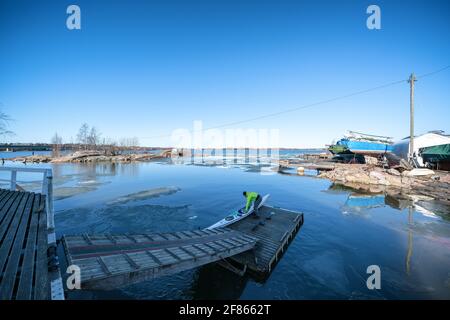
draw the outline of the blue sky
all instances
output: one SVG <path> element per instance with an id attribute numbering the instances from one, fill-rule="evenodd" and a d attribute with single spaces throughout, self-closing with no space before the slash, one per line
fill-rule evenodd
<path id="1" fill-rule="evenodd" d="M 43 1 L 1 0 L 0 5 L 0 108 L 14 119 L 9 126 L 16 133 L 8 141 L 29 142 L 47 142 L 56 131 L 67 141 L 74 137 L 83 121 L 97 127 L 105 137 L 117 138 L 137 136 L 142 145 L 171 145 L 170 137 L 158 137 L 179 128 L 191 129 L 195 120 L 202 120 L 204 127 L 211 127 L 309 104 L 407 78 L 412 71 L 419 75 L 450 65 L 450 1 L 265 1 L 261 0 L 225 1 L 81 1 Z M 409 133 L 409 85 L 405 82 L 387 88 L 278 116 L 242 124 L 233 128 L 279 129 L 281 147 L 320 147 L 345 133 L 346 129 L 401 138 Z M 450 69 L 416 82 L 416 134 L 439 128 L 450 133 Z M 82 30 L 66 29 L 66 7 L 75 3 L 81 7 Z M 381 30 L 369 30 L 366 26 L 366 9 L 372 3 L 381 7 Z"/>

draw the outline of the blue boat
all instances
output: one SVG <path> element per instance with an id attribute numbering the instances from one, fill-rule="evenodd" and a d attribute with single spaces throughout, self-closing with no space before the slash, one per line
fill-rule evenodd
<path id="1" fill-rule="evenodd" d="M 336 143 L 337 146 L 340 146 L 355 154 L 372 155 L 377 155 L 394 151 L 393 150 L 393 142 L 391 137 L 378 136 L 365 134 L 351 131 L 347 135 Z"/>

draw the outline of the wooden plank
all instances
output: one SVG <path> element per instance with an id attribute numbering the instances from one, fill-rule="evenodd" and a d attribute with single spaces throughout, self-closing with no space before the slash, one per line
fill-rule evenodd
<path id="1" fill-rule="evenodd" d="M 130 240 L 134 243 L 137 243 L 138 242 L 133 236 L 126 234 L 125 237 Z"/>
<path id="2" fill-rule="evenodd" d="M 207 243 L 204 243 L 200 244 L 212 250 L 213 252 L 213 254 L 217 254 L 218 252 L 218 250 L 209 244 Z"/>
<path id="3" fill-rule="evenodd" d="M 191 237 L 193 236 L 186 231 L 180 231 L 182 234 L 189 238 L 193 238 Z"/>
<path id="4" fill-rule="evenodd" d="M 147 234 L 143 234 L 143 236 L 147 238 L 150 242 L 153 242 L 154 240 L 151 236 Z"/>
<path id="5" fill-rule="evenodd" d="M 231 247 L 228 245 L 221 243 L 222 240 L 219 240 L 211 242 L 215 245 L 219 245 L 217 246 L 224 248 L 226 250 L 231 249 L 229 248 L 237 247 L 235 246 L 231 246 Z"/>
<path id="6" fill-rule="evenodd" d="M 86 233 L 85 232 L 82 236 L 85 241 L 87 244 L 92 245 L 93 243 L 88 234 Z"/>
<path id="7" fill-rule="evenodd" d="M 2 209 L 4 204 L 5 204 L 7 200 L 12 194 L 12 193 L 6 190 L 2 189 L 0 189 L 1 190 L 0 199 L 0 210 Z"/>
<path id="8" fill-rule="evenodd" d="M 23 211 L 28 195 L 29 194 L 20 192 L 21 193 L 20 197 L 12 205 L 8 211 L 7 217 L 7 221 L 0 226 L 0 240 L 3 239 L 3 242 L 0 248 L 0 270 L 4 270 L 3 269 L 9 257 L 9 253 L 12 246 Z M 15 214 L 17 210 L 18 214 Z M 11 221 L 11 223 L 8 222 Z"/>
<path id="9" fill-rule="evenodd" d="M 30 300 L 32 297 L 32 285 L 34 273 L 34 268 L 36 252 L 37 235 L 39 212 L 38 213 L 40 197 L 35 196 L 33 200 L 33 207 L 31 216 L 31 220 L 26 247 L 25 248 L 23 264 L 19 285 L 16 297 L 16 299 L 21 300 Z"/>
<path id="10" fill-rule="evenodd" d="M 116 239 L 113 238 L 115 237 L 109 234 L 106 234 L 106 236 L 113 244 L 117 244 L 117 243 Z"/>
<path id="11" fill-rule="evenodd" d="M 147 251 L 149 250 L 145 251 L 147 255 L 149 255 L 154 261 L 156 263 L 159 265 L 162 265 L 162 262 L 155 256 L 149 251 Z"/>
<path id="12" fill-rule="evenodd" d="M 26 198 L 26 203 L 23 209 L 19 208 L 18 210 L 22 209 L 22 212 L 17 212 L 16 215 L 20 213 L 21 217 L 19 224 L 11 250 L 9 257 L 0 287 L 0 300 L 10 300 L 13 295 L 13 288 L 17 277 L 17 273 L 19 269 L 19 262 L 26 233 L 29 226 L 30 218 L 34 197 L 34 193 L 27 193 Z"/>
<path id="13" fill-rule="evenodd" d="M 191 230 L 191 232 L 200 237 L 202 237 L 208 234 L 202 232 L 199 230 Z"/>
<path id="14" fill-rule="evenodd" d="M 48 283 L 49 285 L 48 276 L 47 253 L 47 235 L 47 218 L 45 210 L 45 196 L 40 195 L 40 200 L 39 212 L 38 233 L 37 247 L 36 266 L 36 271 L 34 293 L 34 299 L 43 300 L 48 298 L 49 290 Z"/>
<path id="15" fill-rule="evenodd" d="M 8 199 L 3 207 L 0 211 L 0 241 L 1 241 L 9 223 L 9 221 L 13 213 L 11 213 L 11 207 L 19 202 L 24 193 L 20 192 L 10 192 L 11 196 Z"/>
<path id="16" fill-rule="evenodd" d="M 111 272 L 103 259 L 102 255 L 101 257 L 100 255 L 98 258 L 97 256 L 97 261 L 104 273 L 109 275 L 113 273 Z"/>
<path id="17" fill-rule="evenodd" d="M 177 260 L 182 260 L 179 256 L 172 252 L 170 248 L 167 248 L 163 250 L 166 252 L 172 257 Z"/>
<path id="18" fill-rule="evenodd" d="M 196 255 L 186 248 L 187 247 L 182 246 L 178 248 L 183 251 L 188 255 L 189 255 L 194 259 L 196 259 Z"/>
<path id="19" fill-rule="evenodd" d="M 124 252 L 123 257 L 126 259 L 132 268 L 133 267 L 135 269 L 139 269 L 140 267 L 126 252 L 125 254 Z"/>

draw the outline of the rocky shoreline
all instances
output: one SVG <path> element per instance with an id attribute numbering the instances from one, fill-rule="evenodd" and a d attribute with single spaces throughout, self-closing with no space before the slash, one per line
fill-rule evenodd
<path id="1" fill-rule="evenodd" d="M 405 170 L 401 171 L 394 169 L 385 169 L 377 166 L 364 164 L 335 164 L 334 169 L 327 171 L 322 171 L 317 177 L 324 178 L 355 188 L 372 192 L 386 191 L 387 193 L 399 195 L 404 195 L 405 197 L 428 198 L 428 200 L 436 200 L 450 206 L 450 172 L 435 171 L 424 169 Z"/>
<path id="2" fill-rule="evenodd" d="M 170 149 L 157 154 L 152 154 L 146 153 L 140 154 L 132 153 L 128 154 L 110 155 L 97 151 L 78 151 L 66 156 L 56 157 L 55 156 L 39 155 L 25 156 L 8 159 L 8 161 L 27 163 L 67 163 L 72 162 L 77 163 L 100 162 L 123 162 L 146 161 L 169 158 L 171 155 Z"/>

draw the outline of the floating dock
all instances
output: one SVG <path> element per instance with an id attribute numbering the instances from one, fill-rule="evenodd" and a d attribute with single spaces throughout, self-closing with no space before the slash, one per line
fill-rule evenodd
<path id="1" fill-rule="evenodd" d="M 264 280 L 268 277 L 279 260 L 303 224 L 304 220 L 303 213 L 296 212 L 286 209 L 268 206 L 264 206 L 259 209 L 258 218 L 252 215 L 229 226 L 230 229 L 241 232 L 249 236 L 256 238 L 257 242 L 253 250 L 226 259 L 231 263 L 220 263 L 223 267 L 228 268 L 232 271 L 237 271 L 235 264 L 243 268 L 242 271 L 246 270 L 260 280 Z"/>

